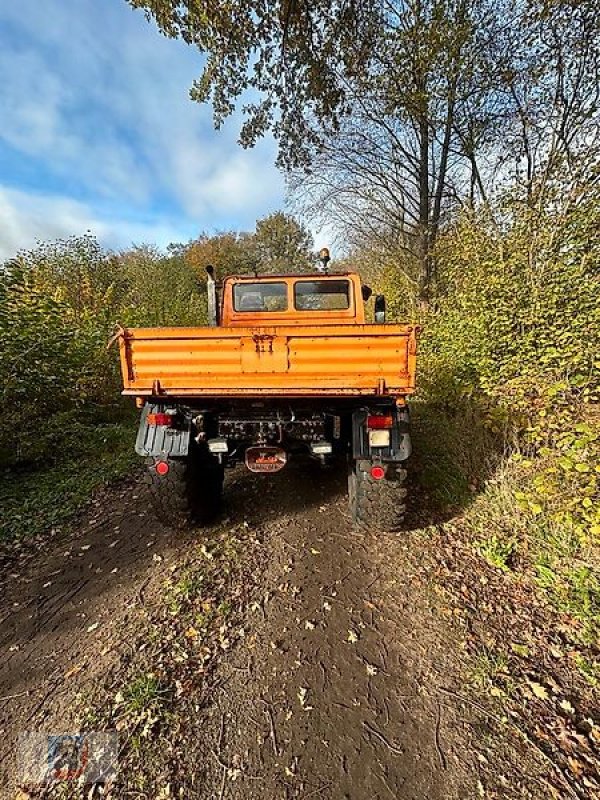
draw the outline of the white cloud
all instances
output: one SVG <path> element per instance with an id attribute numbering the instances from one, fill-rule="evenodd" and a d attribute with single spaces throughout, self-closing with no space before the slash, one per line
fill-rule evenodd
<path id="1" fill-rule="evenodd" d="M 163 248 L 172 242 L 187 241 L 193 233 L 183 225 L 171 224 L 160 219 L 141 221 L 129 221 L 108 217 L 98 217 L 93 208 L 64 196 L 44 194 L 33 194 L 0 186 L 0 261 L 10 258 L 19 250 L 33 248 L 37 241 L 55 240 L 89 232 L 95 235 L 103 246 L 113 249 L 125 248 L 133 244 L 151 243 Z"/>
<path id="2" fill-rule="evenodd" d="M 131 146 L 115 137 L 108 118 L 106 126 L 94 127 L 89 124 L 84 110 L 78 113 L 73 110 L 83 101 L 84 88 L 68 81 L 65 76 L 55 71 L 48 57 L 33 50 L 23 51 L 18 45 L 8 43 L 0 49 L 0 93 L 3 109 L 3 120 L 0 129 L 0 138 L 21 154 L 43 160 L 49 171 L 71 182 L 80 182 L 89 186 L 100 195 L 124 194 L 134 200 L 141 200 L 148 191 L 147 180 L 136 173 L 135 155 Z"/>
<path id="3" fill-rule="evenodd" d="M 274 166 L 275 144 L 267 139 L 254 150 L 244 151 L 236 143 L 240 120 L 234 117 L 219 133 L 212 129 L 211 108 L 191 102 L 188 89 L 201 70 L 201 54 L 184 44 L 164 39 L 140 12 L 135 12 L 122 0 L 22 0 L 0 5 L 0 104 L 3 108 L 0 147 L 11 153 L 13 170 L 4 170 L 3 183 L 15 188 L 10 208 L 18 207 L 19 229 L 26 226 L 29 212 L 31 229 L 58 230 L 65 235 L 67 225 L 85 222 L 88 217 L 97 224 L 114 225 L 115 236 L 132 225 L 117 218 L 157 220 L 163 231 L 172 228 L 170 220 L 180 218 L 176 228 L 193 231 L 246 227 L 252 228 L 255 220 L 280 206 L 284 195 L 283 180 Z M 16 198 L 22 186 L 18 166 L 25 164 L 38 178 L 27 183 L 31 204 Z M 49 217 L 43 221 L 36 210 L 42 202 Z M 109 216 L 103 211 L 109 203 L 115 204 Z M 47 202 L 49 194 L 58 196 L 55 204 Z M 5 254 L 7 237 L 0 245 Z"/>

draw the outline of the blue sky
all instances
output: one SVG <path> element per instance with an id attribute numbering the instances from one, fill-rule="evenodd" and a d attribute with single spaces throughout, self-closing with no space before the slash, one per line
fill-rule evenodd
<path id="1" fill-rule="evenodd" d="M 240 121 L 233 117 L 221 131 L 213 131 L 210 107 L 193 103 L 187 95 L 192 82 L 201 73 L 202 55 L 181 42 L 166 40 L 144 16 L 119 0 L 0 0 L 0 260 L 35 244 L 36 239 L 52 239 L 92 231 L 105 246 L 116 248 L 149 241 L 163 247 L 170 242 L 186 241 L 204 231 L 253 228 L 256 219 L 283 206 L 284 181 L 273 165 L 276 145 L 267 139 L 253 150 L 245 151 L 236 144 Z"/>

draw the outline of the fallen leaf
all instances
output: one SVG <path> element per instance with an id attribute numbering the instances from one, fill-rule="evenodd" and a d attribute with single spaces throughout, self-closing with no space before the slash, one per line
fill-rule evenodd
<path id="1" fill-rule="evenodd" d="M 581 775 L 585 768 L 583 763 L 579 760 L 568 755 L 567 759 L 570 769 L 573 773 L 575 775 L 578 777 Z"/>
<path id="2" fill-rule="evenodd" d="M 357 642 L 359 638 L 358 634 L 353 630 L 352 629 L 348 629 L 348 634 L 347 641 L 353 644 Z"/>
<path id="3" fill-rule="evenodd" d="M 559 707 L 568 714 L 572 716 L 575 712 L 575 709 L 571 703 L 566 699 L 564 699 L 559 702 Z"/>
<path id="4" fill-rule="evenodd" d="M 97 622 L 95 623 L 94 623 L 87 628 L 87 632 L 92 632 L 96 630 L 99 626 L 99 624 L 101 623 Z"/>
<path id="5" fill-rule="evenodd" d="M 203 556 L 209 560 L 213 560 L 214 558 L 213 554 L 205 547 L 207 546 L 203 544 L 200 548 L 200 552 L 201 552 Z"/>
<path id="6" fill-rule="evenodd" d="M 301 687 L 298 692 L 297 696 L 300 702 L 301 707 L 305 711 L 310 711 L 314 708 L 311 706 L 306 704 L 306 700 L 308 693 L 308 689 L 305 687 Z"/>
<path id="7" fill-rule="evenodd" d="M 306 698 L 308 693 L 308 689 L 305 687 L 301 687 L 298 692 L 297 696 L 300 702 L 301 706 L 303 706 L 304 708 Z"/>
<path id="8" fill-rule="evenodd" d="M 529 685 L 534 695 L 540 699 L 544 700 L 548 699 L 548 693 L 546 688 L 542 685 L 534 681 L 530 681 Z"/>

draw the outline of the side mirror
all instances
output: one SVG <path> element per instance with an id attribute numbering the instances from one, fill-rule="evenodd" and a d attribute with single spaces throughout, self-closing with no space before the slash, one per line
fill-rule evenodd
<path id="1" fill-rule="evenodd" d="M 386 301 L 384 295 L 376 295 L 374 303 L 374 316 L 376 324 L 381 324 L 385 323 L 386 319 Z"/>
<path id="2" fill-rule="evenodd" d="M 366 302 L 369 300 L 372 295 L 372 288 L 364 284 L 361 287 L 361 292 L 363 301 Z"/>

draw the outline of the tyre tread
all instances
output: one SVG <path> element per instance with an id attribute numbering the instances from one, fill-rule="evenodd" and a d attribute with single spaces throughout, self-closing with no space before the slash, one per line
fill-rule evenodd
<path id="1" fill-rule="evenodd" d="M 223 480 L 223 470 L 214 457 L 195 446 L 190 451 L 187 457 L 171 458 L 169 462 L 170 470 L 164 477 L 156 474 L 154 458 L 147 459 L 146 482 L 149 486 L 151 502 L 156 515 L 164 524 L 177 529 L 183 529 L 196 523 L 205 524 L 211 521 L 218 513 L 221 507 Z"/>
<path id="2" fill-rule="evenodd" d="M 375 480 L 367 473 L 361 470 L 355 464 L 350 466 L 349 477 L 349 500 L 352 519 L 354 524 L 358 529 L 375 531 L 396 532 L 402 529 L 406 510 L 406 499 L 408 492 L 405 482 L 407 477 L 407 470 L 403 467 L 397 467 L 390 476 L 380 480 Z"/>

